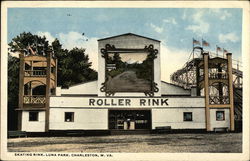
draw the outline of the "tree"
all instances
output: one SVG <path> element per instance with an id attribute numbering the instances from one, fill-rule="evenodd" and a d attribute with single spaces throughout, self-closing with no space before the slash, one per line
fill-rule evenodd
<path id="1" fill-rule="evenodd" d="M 94 70 L 90 68 L 92 64 L 93 63 L 89 62 L 89 57 L 85 53 L 85 49 L 81 48 L 73 48 L 72 50 L 68 51 L 67 49 L 63 49 L 58 39 L 54 39 L 56 40 L 52 43 L 53 50 L 54 48 L 55 55 L 58 60 L 58 85 L 64 87 L 62 88 L 66 88 L 72 85 L 84 82 L 95 80 L 97 79 L 97 72 Z"/>
<path id="2" fill-rule="evenodd" d="M 75 48 L 71 50 L 70 50 L 67 55 L 58 66 L 59 67 L 60 75 L 61 82 L 58 84 L 61 85 L 63 87 L 68 87 L 72 85 L 84 82 L 95 80 L 97 79 L 97 72 L 90 68 L 92 63 L 89 62 L 89 58 L 88 55 L 85 54 L 85 49 L 79 48 Z"/>
<path id="3" fill-rule="evenodd" d="M 8 82 L 8 129 L 13 130 L 17 128 L 17 120 L 12 118 L 17 118 L 17 114 L 14 109 L 18 107 L 18 102 L 19 84 L 19 59 L 15 57 L 13 57 L 9 55 L 8 60 L 8 77 L 9 75 Z"/>
<path id="4" fill-rule="evenodd" d="M 34 35 L 29 32 L 28 33 L 24 32 L 22 33 L 16 37 L 12 39 L 12 40 L 9 44 L 11 51 L 14 52 L 20 50 L 24 50 L 27 55 L 27 51 L 28 53 L 29 48 L 31 48 L 37 52 L 37 54 L 41 55 L 45 54 L 43 53 L 49 49 L 49 45 L 48 41 L 47 41 L 45 36 L 41 37 L 37 35 Z"/>

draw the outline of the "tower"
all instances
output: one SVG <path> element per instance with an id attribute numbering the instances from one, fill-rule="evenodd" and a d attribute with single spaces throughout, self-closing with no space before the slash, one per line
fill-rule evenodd
<path id="1" fill-rule="evenodd" d="M 230 131 L 234 131 L 234 109 L 233 90 L 233 86 L 232 63 L 232 53 L 227 53 L 226 59 L 218 57 L 210 58 L 208 52 L 203 52 L 202 54 L 203 58 L 198 65 L 198 69 L 197 74 L 200 77 L 197 77 L 197 82 L 200 92 L 204 92 L 205 100 L 205 108 L 206 128 L 208 132 L 214 130 L 210 127 L 215 127 L 212 125 L 211 114 L 215 115 L 217 121 L 217 117 L 225 120 L 225 117 L 229 117 L 230 123 Z M 225 111 L 229 113 L 229 115 L 225 115 Z M 216 114 L 211 113 L 216 111 Z"/>
<path id="2" fill-rule="evenodd" d="M 33 52 L 31 55 L 26 55 L 22 52 L 19 56 L 20 60 L 19 84 L 19 97 L 18 118 L 18 130 L 26 131 L 25 126 L 24 120 L 33 121 L 33 125 L 36 126 L 36 122 L 35 121 L 39 122 L 38 130 L 39 131 L 49 131 L 49 101 L 50 95 L 55 95 L 55 89 L 57 85 L 57 61 L 52 55 L 52 51 L 47 51 L 46 56 L 35 55 L 37 54 Z M 28 114 L 28 119 L 24 118 L 24 114 Z M 39 129 L 41 126 L 44 129 Z"/>

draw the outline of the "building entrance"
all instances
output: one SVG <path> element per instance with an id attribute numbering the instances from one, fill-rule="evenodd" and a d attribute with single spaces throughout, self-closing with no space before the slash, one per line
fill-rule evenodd
<path id="1" fill-rule="evenodd" d="M 124 130 L 128 130 L 145 129 L 151 129 L 151 111 L 149 110 L 109 110 L 109 129 Z"/>

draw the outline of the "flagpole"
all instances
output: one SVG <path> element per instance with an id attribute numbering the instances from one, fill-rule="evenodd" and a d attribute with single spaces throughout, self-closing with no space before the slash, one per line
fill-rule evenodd
<path id="1" fill-rule="evenodd" d="M 192 43 L 193 45 L 193 47 L 192 52 L 194 58 L 194 37 Z"/>
<path id="2" fill-rule="evenodd" d="M 216 44 L 216 54 L 218 58 L 218 46 Z"/>
<path id="3" fill-rule="evenodd" d="M 203 50 L 203 39 L 202 37 L 201 46 Z"/>
<path id="4" fill-rule="evenodd" d="M 225 49 L 223 47 L 223 59 L 224 57 L 224 53 Z"/>

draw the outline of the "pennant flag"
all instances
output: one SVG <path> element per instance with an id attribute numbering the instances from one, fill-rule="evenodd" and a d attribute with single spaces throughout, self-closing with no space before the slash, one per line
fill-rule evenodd
<path id="1" fill-rule="evenodd" d="M 199 44 L 201 43 L 197 40 L 193 39 L 193 44 L 201 45 Z"/>
<path id="2" fill-rule="evenodd" d="M 222 50 L 218 45 L 216 49 L 218 51 L 222 51 Z"/>
<path id="3" fill-rule="evenodd" d="M 29 50 L 31 54 L 34 55 L 35 55 L 35 53 L 33 49 L 32 49 L 30 45 L 28 45 L 28 52 Z"/>
<path id="4" fill-rule="evenodd" d="M 202 46 L 210 46 L 210 45 L 207 41 L 203 40 L 202 41 Z"/>

